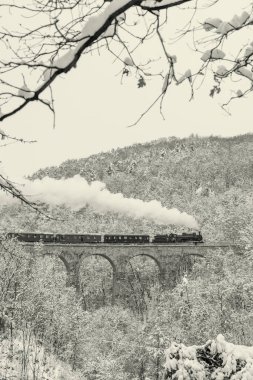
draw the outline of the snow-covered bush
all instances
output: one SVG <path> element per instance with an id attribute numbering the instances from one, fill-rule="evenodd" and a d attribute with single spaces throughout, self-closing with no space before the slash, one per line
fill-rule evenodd
<path id="1" fill-rule="evenodd" d="M 202 346 L 187 346 L 173 342 L 169 348 L 165 352 L 166 359 L 165 366 L 165 379 L 184 380 L 200 380 L 208 379 L 223 380 L 227 379 L 236 380 L 249 380 L 253 378 L 253 347 L 238 345 L 226 342 L 224 337 L 220 334 L 216 339 L 207 341 L 207 343 Z"/>

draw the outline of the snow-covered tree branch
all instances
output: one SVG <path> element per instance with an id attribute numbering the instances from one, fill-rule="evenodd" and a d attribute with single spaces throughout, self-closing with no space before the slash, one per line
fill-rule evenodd
<path id="1" fill-rule="evenodd" d="M 165 25 L 167 18 L 166 11 L 170 8 L 186 3 L 195 3 L 190 0 L 150 0 L 100 1 L 91 2 L 80 1 L 62 2 L 34 1 L 33 6 L 27 5 L 18 6 L 14 0 L 1 5 L 3 13 L 8 12 L 21 20 L 17 31 L 14 32 L 16 25 L 5 27 L 0 31 L 2 46 L 6 52 L 5 59 L 1 60 L 0 67 L 0 73 L 2 86 L 0 122 L 18 112 L 28 104 L 34 101 L 40 101 L 53 111 L 53 105 L 51 99 L 43 99 L 42 94 L 48 98 L 45 92 L 60 74 L 67 73 L 78 64 L 81 55 L 86 54 L 100 48 L 105 47 L 121 61 L 124 68 L 123 74 L 127 74 L 130 67 L 136 70 L 140 85 L 145 85 L 144 77 L 152 75 L 152 71 L 144 64 L 137 63 L 138 55 L 138 45 L 142 45 L 148 39 L 154 37 L 159 30 Z M 24 25 L 24 20 L 31 20 L 29 27 Z M 155 58 L 151 56 L 149 64 Z M 145 19 L 145 27 L 141 24 Z M 118 47 L 120 45 L 121 53 Z"/>

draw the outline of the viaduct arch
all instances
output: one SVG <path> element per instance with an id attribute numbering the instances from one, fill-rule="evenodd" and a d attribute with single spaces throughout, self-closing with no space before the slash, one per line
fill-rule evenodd
<path id="1" fill-rule="evenodd" d="M 189 266 L 193 261 L 194 257 L 204 258 L 212 256 L 216 252 L 221 250 L 225 254 L 228 250 L 233 249 L 236 253 L 240 254 L 240 247 L 232 244 L 200 244 L 196 245 L 184 244 L 153 244 L 131 245 L 109 244 L 65 244 L 47 243 L 42 245 L 39 251 L 34 249 L 34 243 L 22 243 L 28 251 L 35 254 L 52 255 L 59 257 L 65 265 L 67 273 L 67 285 L 75 287 L 78 293 L 80 290 L 80 283 L 79 270 L 82 259 L 92 256 L 100 256 L 108 260 L 112 266 L 113 270 L 113 287 L 114 301 L 121 297 L 126 285 L 127 264 L 132 258 L 140 256 L 148 256 L 156 262 L 160 272 L 160 281 L 163 286 L 170 289 L 174 287 L 177 281 L 181 269 Z"/>

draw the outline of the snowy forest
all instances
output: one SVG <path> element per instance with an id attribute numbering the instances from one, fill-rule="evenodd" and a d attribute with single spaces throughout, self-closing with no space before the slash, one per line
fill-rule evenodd
<path id="1" fill-rule="evenodd" d="M 56 166 L 51 165 L 35 171 L 18 183 L 5 171 L 4 160 L 0 168 L 0 378 L 4 380 L 156 380 L 253 379 L 253 223 L 252 219 L 253 137 L 250 133 L 232 137 L 202 137 L 193 133 L 188 138 L 169 137 L 103 152 L 84 158 L 67 160 Z M 125 126 L 130 129 L 139 128 L 154 110 L 166 121 L 171 100 L 170 95 L 181 89 L 191 103 L 201 90 L 216 103 L 220 111 L 230 117 L 235 103 L 243 104 L 251 97 L 253 78 L 253 41 L 250 37 L 253 20 L 253 3 L 249 0 L 242 0 L 240 4 L 226 0 L 21 0 L 7 0 L 0 3 L 1 24 L 0 29 L 1 58 L 0 63 L 0 127 L 1 149 L 8 149 L 13 144 L 35 144 L 33 138 L 20 137 L 10 126 L 10 120 L 18 125 L 36 105 L 51 116 L 51 128 L 58 128 L 56 86 L 74 71 L 88 56 L 103 62 L 103 55 L 110 55 L 115 63 L 115 77 L 125 89 L 133 84 L 138 92 L 155 88 L 150 97 L 143 96 L 142 106 Z M 139 256 L 130 260 L 126 275 L 127 296 L 113 300 L 113 268 L 106 258 L 96 256 L 85 258 L 80 265 L 80 292 L 68 283 L 66 268 L 57 255 L 44 255 L 41 243 L 35 244 L 32 254 L 18 241 L 7 237 L 8 232 L 61 233 L 96 233 L 159 234 L 188 232 L 197 227 L 202 232 L 205 243 L 216 244 L 225 242 L 240 247 L 239 251 L 219 251 L 192 260 L 190 268 L 183 265 L 171 290 L 164 287 L 159 280 L 159 271 L 155 261 L 146 256 Z M 202 125 L 210 115 L 207 109 Z M 191 51 L 191 58 L 187 59 L 187 48 Z M 72 114 L 74 123 L 80 115 Z"/>
<path id="2" fill-rule="evenodd" d="M 210 242 L 230 241 L 244 247 L 242 256 L 230 251 L 226 255 L 221 251 L 205 260 L 197 259 L 191 272 L 183 272 L 172 290 L 164 290 L 159 283 L 158 268 L 153 260 L 143 256 L 132 259 L 128 269 L 127 282 L 129 289 L 129 297 L 112 305 L 112 268 L 110 263 L 102 257 L 88 257 L 81 264 L 81 293 L 77 298 L 74 287 L 66 287 L 66 270 L 58 257 L 43 257 L 40 253 L 40 244 L 35 249 L 35 255 L 29 255 L 19 242 L 7 240 L 1 243 L 1 309 L 2 355 L 1 370 L 6 379 L 12 376 L 18 378 L 19 370 L 26 379 L 160 379 L 168 378 L 185 379 L 231 378 L 236 379 L 252 378 L 252 351 L 247 351 L 246 346 L 252 346 L 252 308 L 253 304 L 252 259 L 252 158 L 252 135 L 247 135 L 234 138 L 202 138 L 195 136 L 186 139 L 168 138 L 145 144 L 140 144 L 92 156 L 86 159 L 66 161 L 58 167 L 49 167 L 34 173 L 30 180 L 50 178 L 66 180 L 78 174 L 89 181 L 102 180 L 113 193 L 122 192 L 125 196 L 135 198 L 142 194 L 142 200 L 156 199 L 169 208 L 173 205 L 198 218 L 205 241 Z M 18 231 L 77 233 L 87 232 L 108 233 L 147 233 L 151 234 L 168 231 L 168 226 L 159 225 L 144 219 L 134 219 L 112 212 L 96 212 L 88 205 L 77 210 L 68 205 L 43 205 L 43 211 L 54 218 L 50 219 L 17 202 L 13 201 L 1 206 L 1 232 Z M 180 228 L 172 225 L 169 230 L 180 231 Z"/>

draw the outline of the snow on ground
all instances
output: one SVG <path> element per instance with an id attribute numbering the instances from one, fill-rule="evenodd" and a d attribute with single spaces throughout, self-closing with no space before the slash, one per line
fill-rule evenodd
<path id="1" fill-rule="evenodd" d="M 6 379 L 19 380 L 24 377 L 27 380 L 37 379 L 50 380 L 83 380 L 84 378 L 79 374 L 71 370 L 70 366 L 58 360 L 52 355 L 46 352 L 45 348 L 41 345 L 37 343 L 32 339 L 24 340 L 20 336 L 20 339 L 14 339 L 11 345 L 11 340 L 3 339 L 0 343 L 0 379 Z"/>

